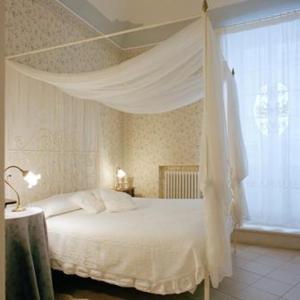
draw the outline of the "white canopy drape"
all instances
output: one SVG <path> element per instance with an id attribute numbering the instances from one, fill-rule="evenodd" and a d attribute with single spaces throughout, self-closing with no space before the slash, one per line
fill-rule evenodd
<path id="1" fill-rule="evenodd" d="M 158 46 L 139 56 L 106 70 L 79 74 L 55 74 L 36 70 L 26 66 L 11 62 L 6 65 L 35 79 L 54 85 L 68 94 L 85 99 L 96 100 L 109 106 L 125 112 L 136 113 L 157 113 L 173 110 L 197 101 L 205 97 L 203 125 L 201 161 L 200 165 L 202 172 L 201 185 L 204 193 L 206 240 L 207 272 L 210 276 L 213 286 L 217 287 L 222 278 L 231 273 L 230 236 L 226 230 L 231 201 L 230 168 L 235 177 L 232 181 L 232 189 L 239 188 L 245 173 L 244 155 L 236 155 L 242 152 L 242 143 L 239 126 L 238 111 L 235 106 L 237 99 L 230 100 L 227 112 L 230 119 L 230 126 L 226 127 L 226 114 L 223 96 L 223 86 L 226 82 L 229 89 L 233 89 L 233 82 L 228 79 L 228 70 L 224 70 L 223 59 L 216 42 L 215 35 L 209 20 L 205 17 L 192 24 Z M 239 204 L 239 193 L 234 193 L 235 199 Z M 236 93 L 229 93 L 228 97 L 236 97 Z M 235 147 L 228 147 L 231 143 Z"/>
<path id="2" fill-rule="evenodd" d="M 27 66 L 11 62 L 17 70 L 31 77 L 54 85 L 61 89 L 68 94 L 80 98 L 94 100 L 98 101 L 118 110 L 130 113 L 158 113 L 173 110 L 200 100 L 203 96 L 202 78 L 203 56 L 203 41 L 201 29 L 202 25 L 202 21 L 198 20 L 161 44 L 142 54 L 113 67 L 100 71 L 77 74 L 55 74 L 33 69 Z"/>
<path id="3" fill-rule="evenodd" d="M 229 167 L 228 142 L 226 126 L 226 114 L 223 96 L 224 70 L 224 66 L 221 54 L 217 46 L 217 43 L 209 19 L 204 23 L 205 31 L 205 67 L 204 65 L 205 95 L 206 100 L 204 103 L 203 130 L 201 146 L 201 158 L 200 169 L 202 170 L 200 179 L 201 187 L 204 197 L 206 236 L 206 247 L 207 265 L 213 286 L 217 286 L 224 276 L 232 274 L 231 266 L 230 235 L 227 226 L 231 196 L 230 188 Z"/>
<path id="4" fill-rule="evenodd" d="M 231 179 L 232 197 L 232 214 L 235 225 L 241 226 L 244 220 L 249 218 L 248 208 L 246 202 L 243 181 L 248 176 L 248 166 L 245 146 L 242 135 L 240 118 L 239 117 L 239 109 L 237 88 L 235 79 L 226 67 L 225 73 L 227 86 L 227 117 L 228 139 L 229 155 Z"/>

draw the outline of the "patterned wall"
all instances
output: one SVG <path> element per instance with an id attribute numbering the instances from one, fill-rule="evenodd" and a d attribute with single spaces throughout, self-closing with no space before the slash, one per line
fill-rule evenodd
<path id="1" fill-rule="evenodd" d="M 125 141 L 124 148 L 124 165 L 130 176 L 134 176 L 134 183 L 137 194 L 149 197 L 158 197 L 158 169 L 159 165 L 199 164 L 200 154 L 201 121 L 202 111 L 202 103 L 198 102 L 184 108 L 171 112 L 152 115 L 138 115 L 126 114 L 124 120 Z"/>
<path id="2" fill-rule="evenodd" d="M 113 176 L 116 166 L 121 165 L 123 156 L 122 127 L 123 117 L 121 113 L 97 103 L 73 98 L 62 94 L 45 84 L 15 78 L 11 82 L 16 83 L 7 87 L 6 129 L 6 165 L 15 164 L 42 173 L 42 182 L 33 190 L 27 190 L 19 175 L 14 177 L 24 201 L 34 201 L 54 194 L 92 187 L 101 184 L 108 186 L 113 184 Z M 95 32 L 64 9 L 55 0 L 5 0 L 6 12 L 5 24 L 6 34 L 6 55 L 15 54 L 94 36 Z M 119 63 L 125 58 L 122 52 L 110 42 L 106 40 L 67 48 L 36 55 L 27 56 L 16 60 L 39 69 L 57 72 L 78 72 L 96 70 Z M 23 91 L 16 94 L 20 87 Z"/>
<path id="3" fill-rule="evenodd" d="M 5 0 L 6 51 L 6 55 L 12 55 L 37 49 L 50 47 L 95 36 L 99 34 L 66 10 L 56 0 Z M 24 57 L 16 60 L 39 69 L 57 72 L 77 72 L 97 70 L 119 63 L 123 60 L 122 51 L 108 40 L 101 40 L 93 42 Z"/>

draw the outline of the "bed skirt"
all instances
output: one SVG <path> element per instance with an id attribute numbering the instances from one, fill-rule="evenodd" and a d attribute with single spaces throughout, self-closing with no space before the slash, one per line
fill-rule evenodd
<path id="1" fill-rule="evenodd" d="M 179 278 L 171 278 L 164 281 L 154 282 L 144 279 L 125 277 L 120 275 L 103 272 L 98 270 L 83 268 L 74 264 L 64 263 L 58 260 L 51 259 L 52 269 L 60 271 L 68 275 L 76 275 L 80 277 L 86 278 L 90 278 L 94 280 L 101 281 L 122 287 L 133 288 L 144 292 L 161 295 L 176 294 L 180 294 L 185 292 L 189 292 L 194 293 L 198 285 L 203 281 L 205 277 L 205 273 L 203 268 L 199 268 L 192 273 L 186 275 Z"/>

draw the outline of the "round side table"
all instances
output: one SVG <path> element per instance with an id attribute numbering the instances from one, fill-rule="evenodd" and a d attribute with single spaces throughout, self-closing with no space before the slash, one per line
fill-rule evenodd
<path id="1" fill-rule="evenodd" d="M 48 250 L 48 245 L 46 225 L 43 211 L 39 208 L 31 207 L 22 212 L 13 212 L 10 208 L 6 208 L 5 213 L 6 245 L 6 300 L 54 300 L 54 295 L 49 255 Z"/>

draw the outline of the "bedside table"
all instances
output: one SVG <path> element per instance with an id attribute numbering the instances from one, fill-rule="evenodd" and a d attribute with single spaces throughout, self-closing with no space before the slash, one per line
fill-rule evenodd
<path id="1" fill-rule="evenodd" d="M 39 208 L 31 207 L 22 212 L 12 212 L 11 208 L 6 208 L 5 213 L 6 247 L 6 300 L 15 300 L 19 299 L 26 300 L 54 300 L 54 295 L 48 247 L 46 225 L 43 211 Z"/>
<path id="2" fill-rule="evenodd" d="M 133 197 L 135 197 L 135 188 L 133 187 L 129 187 L 131 188 L 126 188 L 117 190 L 115 191 L 127 193 L 128 194 L 132 196 Z"/>

